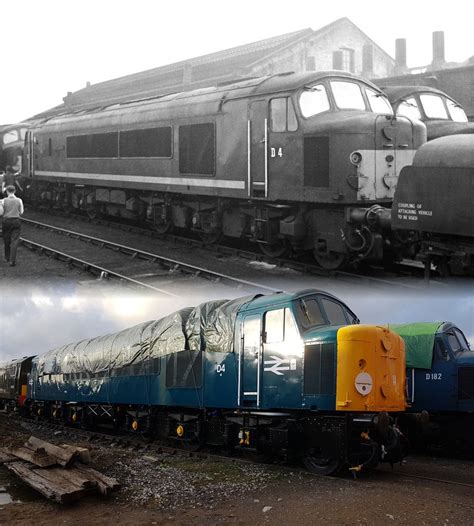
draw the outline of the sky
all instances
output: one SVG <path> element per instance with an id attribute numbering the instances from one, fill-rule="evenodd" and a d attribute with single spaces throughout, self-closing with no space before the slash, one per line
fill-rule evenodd
<path id="1" fill-rule="evenodd" d="M 427 65 L 432 59 L 432 31 L 445 31 L 446 61 L 462 62 L 474 54 L 474 39 L 472 35 L 472 18 L 474 7 L 472 0 L 453 0 L 448 3 L 437 0 L 399 0 L 395 3 L 366 0 L 338 0 L 331 2 L 304 0 L 240 0 L 236 2 L 209 0 L 176 0 L 172 2 L 153 0 L 41 0 L 1 1 L 2 36 L 2 78 L 0 84 L 0 124 L 15 123 L 61 103 L 67 92 L 84 88 L 87 82 L 95 83 L 201 55 L 310 27 L 317 29 L 341 17 L 347 17 L 393 57 L 396 38 L 407 38 L 407 61 L 409 67 Z"/>
<path id="2" fill-rule="evenodd" d="M 72 285 L 61 288 L 49 288 L 33 287 L 19 294 L 17 289 L 3 290 L 0 299 L 0 362 L 19 357 L 40 354 L 65 344 L 118 331 L 141 322 L 162 317 L 186 306 L 194 306 L 204 301 L 220 298 L 212 289 L 195 294 L 191 297 L 166 298 L 140 293 L 124 293 L 122 288 L 112 293 L 109 288 L 102 292 L 92 291 L 86 292 Z M 399 323 L 423 321 L 452 321 L 462 329 L 474 350 L 474 285 L 460 289 L 448 288 L 443 292 L 434 289 L 423 292 L 404 289 L 394 293 L 393 289 L 361 292 L 360 286 L 355 289 L 340 285 L 325 289 L 333 293 L 347 304 L 359 316 L 361 323 L 376 324 Z M 282 289 L 290 291 L 303 288 L 293 280 L 287 283 L 281 283 Z M 235 292 L 234 296 L 225 296 L 229 298 L 241 296 L 242 292 Z"/>

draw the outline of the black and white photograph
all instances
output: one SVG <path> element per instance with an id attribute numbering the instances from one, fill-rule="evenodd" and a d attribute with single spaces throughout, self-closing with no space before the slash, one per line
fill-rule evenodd
<path id="1" fill-rule="evenodd" d="M 42 1 L 2 2 L 2 70 L 0 106 L 0 524 L 289 525 L 470 525 L 474 510 L 474 46 L 472 31 L 473 6 L 466 0 L 381 3 L 370 0 L 317 3 L 306 0 L 242 2 L 129 0 Z"/>

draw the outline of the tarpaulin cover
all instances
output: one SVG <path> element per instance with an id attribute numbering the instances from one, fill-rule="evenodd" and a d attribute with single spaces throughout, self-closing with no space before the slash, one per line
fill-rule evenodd
<path id="1" fill-rule="evenodd" d="M 221 300 L 204 303 L 194 308 L 182 309 L 161 319 L 144 322 L 120 332 L 68 344 L 43 354 L 35 359 L 38 376 L 53 375 L 50 381 L 55 381 L 54 375 L 79 374 L 94 377 L 107 376 L 121 369 L 127 375 L 126 368 L 140 369 L 161 356 L 186 350 L 196 351 L 225 352 L 233 352 L 235 320 L 238 312 L 242 305 L 252 300 L 253 296 L 231 300 Z"/>
<path id="2" fill-rule="evenodd" d="M 433 353 L 435 336 L 439 327 L 442 325 L 442 322 L 431 322 L 429 323 L 393 324 L 389 324 L 389 328 L 403 338 L 406 348 L 406 366 L 414 368 L 430 369 L 432 365 Z"/>
<path id="3" fill-rule="evenodd" d="M 133 365 L 137 365 L 161 356 L 186 349 L 186 339 L 184 327 L 192 308 L 185 308 L 161 319 L 145 322 L 119 332 L 69 344 L 45 353 L 37 358 L 37 371 L 39 375 L 56 374 L 84 373 L 88 375 L 97 375 L 106 374 L 112 369 L 117 369 Z"/>

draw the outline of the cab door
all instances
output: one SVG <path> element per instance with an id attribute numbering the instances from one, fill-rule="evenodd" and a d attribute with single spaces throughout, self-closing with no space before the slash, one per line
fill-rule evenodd
<path id="1" fill-rule="evenodd" d="M 256 100 L 249 103 L 248 136 L 248 193 L 249 197 L 268 197 L 268 105 L 266 100 Z"/>

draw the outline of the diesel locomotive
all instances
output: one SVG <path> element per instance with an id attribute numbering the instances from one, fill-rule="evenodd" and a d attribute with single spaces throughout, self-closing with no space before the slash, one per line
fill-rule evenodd
<path id="1" fill-rule="evenodd" d="M 263 252 L 272 255 L 282 255 L 287 249 L 312 251 L 319 264 L 327 268 L 336 268 L 345 263 L 367 259 L 382 260 L 384 250 L 390 252 L 389 237 L 383 235 L 383 229 L 389 226 L 391 204 L 401 168 L 411 164 L 415 152 L 426 139 L 426 128 L 421 122 L 394 115 L 386 96 L 375 85 L 351 74 L 340 71 L 282 74 L 242 80 L 233 83 L 56 116 L 35 124 L 28 131 L 25 146 L 24 174 L 33 180 L 36 200 L 69 209 L 85 210 L 92 216 L 101 213 L 146 221 L 163 234 L 175 227 L 196 231 L 209 243 L 225 236 L 248 239 L 258 244 Z"/>
<path id="2" fill-rule="evenodd" d="M 385 327 L 358 324 L 359 320 L 345 304 L 330 294 L 312 289 L 298 292 L 207 302 L 193 308 L 183 309 L 164 318 L 144 323 L 117 333 L 65 345 L 34 358 L 31 363 L 26 404 L 31 414 L 75 425 L 105 425 L 142 432 L 192 448 L 206 444 L 249 453 L 259 456 L 273 454 L 302 459 L 309 470 L 323 474 L 333 473 L 345 466 L 358 470 L 383 460 L 393 462 L 400 459 L 400 436 L 389 415 L 405 410 L 405 355 L 403 339 Z"/>
<path id="3" fill-rule="evenodd" d="M 399 423 L 402 430 L 409 439 L 413 447 L 421 449 L 429 445 L 472 454 L 474 447 L 474 354 L 463 332 L 452 322 L 390 325 L 390 329 L 402 337 L 406 345 L 407 375 L 407 387 L 409 406 L 407 413 L 400 416 Z"/>
<path id="4" fill-rule="evenodd" d="M 423 121 L 427 128 L 427 141 L 448 135 L 469 134 L 474 134 L 474 123 L 468 122 L 468 118 L 462 106 L 442 91 L 428 86 L 389 86 L 381 88 L 389 100 L 396 115 L 402 115 L 411 119 Z"/>
<path id="5" fill-rule="evenodd" d="M 474 275 L 474 208 L 471 203 L 474 192 L 474 134 L 468 134 L 446 136 L 430 141 L 421 147 L 416 154 L 412 166 L 406 167 L 401 172 L 393 203 L 391 221 L 394 234 L 411 240 L 411 246 L 419 259 L 425 262 L 428 269 L 432 263 L 444 274 L 465 275 Z"/>

